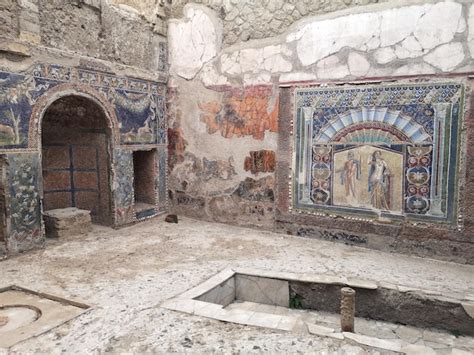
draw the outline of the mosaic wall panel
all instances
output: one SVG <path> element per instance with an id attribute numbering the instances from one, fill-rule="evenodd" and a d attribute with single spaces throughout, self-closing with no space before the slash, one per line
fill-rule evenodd
<path id="1" fill-rule="evenodd" d="M 326 88 L 295 88 L 295 143 L 293 185 L 294 189 L 293 202 L 294 209 L 303 211 L 390 218 L 448 222 L 454 222 L 457 214 L 457 184 L 456 173 L 458 169 L 463 88 L 461 84 L 447 83 L 448 84 L 391 85 Z"/>
<path id="2" fill-rule="evenodd" d="M 111 74 L 89 70 L 55 65 L 37 65 L 29 76 L 0 71 L 0 148 L 25 148 L 28 144 L 28 129 L 32 108 L 41 96 L 51 89 L 60 84 L 69 83 L 78 83 L 92 87 L 103 94 L 114 108 L 120 125 L 120 144 L 166 144 L 166 128 L 164 110 L 166 86 L 164 84 L 117 76 Z"/>
<path id="3" fill-rule="evenodd" d="M 162 148 L 164 149 L 159 149 L 157 153 L 158 157 L 158 173 L 156 179 L 156 184 L 158 197 L 159 211 L 160 212 L 166 211 L 167 207 L 167 186 L 166 182 L 168 165 L 167 164 L 167 152 L 166 148 Z"/>
<path id="4" fill-rule="evenodd" d="M 114 151 L 115 171 L 114 193 L 116 213 L 116 223 L 117 225 L 129 223 L 135 219 L 133 207 L 134 203 L 134 196 L 133 177 L 134 173 L 133 166 L 133 155 L 132 151 L 121 149 L 117 149 Z"/>
<path id="5" fill-rule="evenodd" d="M 11 233 L 9 242 L 19 243 L 24 247 L 29 244 L 33 244 L 42 237 L 40 201 L 40 195 L 39 158 L 37 153 L 24 153 L 20 154 L 8 154 L 8 166 L 10 223 L 10 227 Z"/>

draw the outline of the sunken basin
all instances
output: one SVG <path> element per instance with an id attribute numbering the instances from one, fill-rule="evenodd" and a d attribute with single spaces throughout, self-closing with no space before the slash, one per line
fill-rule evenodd
<path id="1" fill-rule="evenodd" d="M 445 346 L 450 348 L 457 343 L 457 339 L 464 340 L 458 347 L 473 352 L 474 318 L 474 297 L 469 295 L 445 294 L 383 282 L 375 282 L 359 279 L 315 274 L 278 272 L 239 268 L 237 269 L 226 269 L 194 288 L 164 303 L 165 308 L 223 321 L 287 331 L 305 331 L 312 334 L 340 339 L 347 339 L 366 345 L 394 351 L 405 352 L 416 350 L 427 350 L 426 344 L 439 348 Z M 350 287 L 356 291 L 355 312 L 356 324 L 354 333 L 342 332 L 339 327 L 341 287 Z M 385 330 L 388 330 L 399 337 L 382 336 Z M 409 334 L 419 334 L 419 338 L 403 336 Z"/>

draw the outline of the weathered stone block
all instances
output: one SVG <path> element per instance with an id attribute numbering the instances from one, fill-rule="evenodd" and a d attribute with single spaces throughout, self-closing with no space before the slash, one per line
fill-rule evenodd
<path id="1" fill-rule="evenodd" d="M 60 237 L 85 234 L 92 230 L 90 211 L 77 209 L 78 208 L 70 207 L 72 208 L 67 208 L 51 210 L 44 212 L 43 217 L 46 230 L 46 235 L 49 237 Z"/>
<path id="2" fill-rule="evenodd" d="M 20 24 L 21 32 L 29 32 L 35 34 L 39 34 L 41 30 L 40 27 L 39 23 L 32 22 L 26 19 L 20 19 Z"/>
<path id="3" fill-rule="evenodd" d="M 36 5 L 36 1 L 23 0 L 19 0 L 19 2 L 18 2 L 22 10 L 27 10 L 35 13 L 39 13 L 39 9 L 37 3 Z"/>
<path id="4" fill-rule="evenodd" d="M 19 39 L 24 42 L 26 42 L 34 44 L 39 44 L 41 41 L 41 37 L 39 34 L 26 31 L 21 31 L 19 35 Z"/>

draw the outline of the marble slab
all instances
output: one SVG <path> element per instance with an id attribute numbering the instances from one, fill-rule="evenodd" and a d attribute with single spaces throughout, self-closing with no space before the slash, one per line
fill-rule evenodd
<path id="1" fill-rule="evenodd" d="M 289 306 L 289 281 L 253 276 L 251 276 L 240 274 L 235 275 L 236 295 L 236 300 L 246 301 L 278 306 L 287 307 Z"/>
<path id="2" fill-rule="evenodd" d="M 178 298 L 189 299 L 197 298 L 223 283 L 235 275 L 235 271 L 229 268 L 227 268 L 218 273 L 197 286 L 181 294 Z"/>
<path id="3" fill-rule="evenodd" d="M 218 304 L 225 306 L 229 305 L 235 300 L 236 296 L 235 277 L 231 277 L 222 283 L 216 286 L 209 291 L 198 297 L 197 299 L 206 302 Z"/>
<path id="4" fill-rule="evenodd" d="M 14 327 L 9 327 L 9 322 L 15 323 L 18 320 L 14 319 L 7 320 L 6 326 L 0 328 L 0 348 L 8 348 L 16 344 L 32 337 L 38 336 L 84 313 L 90 306 L 75 302 L 69 302 L 66 300 L 13 286 L 0 292 L 0 309 L 6 310 L 10 309 L 15 310 L 29 309 L 36 313 L 36 316 L 29 321 L 21 323 Z"/>

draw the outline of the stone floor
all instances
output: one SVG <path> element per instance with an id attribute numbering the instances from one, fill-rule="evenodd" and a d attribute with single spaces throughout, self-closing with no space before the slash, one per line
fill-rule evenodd
<path id="1" fill-rule="evenodd" d="M 360 335 L 367 336 L 379 339 L 383 342 L 388 341 L 395 343 L 400 341 L 419 346 L 414 348 L 420 349 L 424 347 L 423 351 L 429 352 L 430 349 L 441 354 L 447 354 L 453 349 L 460 350 L 470 353 L 474 353 L 474 338 L 470 337 L 462 336 L 457 337 L 444 331 L 423 329 L 386 322 L 371 320 L 355 317 L 355 332 Z M 233 310 L 250 310 L 268 314 L 287 315 L 298 318 L 305 322 L 322 326 L 326 329 L 337 329 L 339 332 L 340 324 L 340 316 L 334 313 L 303 310 L 299 310 L 250 302 L 235 302 L 226 307 L 226 309 Z"/>
<path id="2" fill-rule="evenodd" d="M 179 224 L 167 224 L 158 219 L 119 230 L 97 227 L 87 235 L 50 240 L 46 249 L 32 252 L 0 262 L 0 288 L 12 284 L 89 304 L 94 308 L 79 317 L 37 338 L 28 340 L 13 347 L 11 353 L 39 352 L 58 353 L 124 352 L 223 352 L 227 353 L 250 352 L 300 352 L 348 354 L 385 353 L 376 349 L 365 348 L 350 342 L 304 334 L 283 332 L 211 320 L 167 310 L 160 307 L 163 302 L 197 285 L 226 267 L 248 267 L 271 270 L 307 272 L 378 280 L 449 293 L 474 294 L 474 267 L 376 251 L 261 231 L 196 221 L 182 218 Z M 462 341 L 472 345 L 473 338 L 463 337 Z"/>

